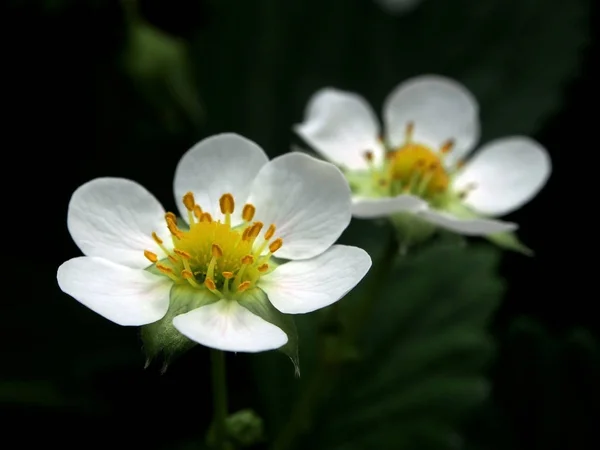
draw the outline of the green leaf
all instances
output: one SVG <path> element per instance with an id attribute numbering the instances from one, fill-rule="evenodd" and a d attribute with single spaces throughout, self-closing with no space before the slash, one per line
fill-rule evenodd
<path id="1" fill-rule="evenodd" d="M 288 342 L 282 347 L 279 350 L 289 357 L 294 366 L 296 376 L 300 377 L 300 372 L 298 348 L 298 336 L 295 323 L 293 317 L 279 312 L 269 301 L 265 293 L 259 289 L 253 289 L 246 295 L 240 298 L 239 304 L 266 321 L 282 329 L 288 335 Z"/>
<path id="2" fill-rule="evenodd" d="M 465 416 L 488 397 L 489 385 L 484 372 L 494 353 L 494 344 L 486 329 L 503 293 L 503 284 L 496 274 L 500 251 L 491 246 L 449 246 L 447 242 L 439 242 L 400 259 L 394 267 L 388 282 L 377 293 L 373 277 L 361 289 L 338 303 L 342 317 L 352 313 L 361 295 L 374 296 L 370 299 L 376 302 L 371 315 L 362 317 L 363 327 L 357 343 L 358 359 L 351 359 L 338 366 L 310 366 L 303 376 L 314 381 L 296 385 L 288 380 L 285 388 L 271 380 L 281 380 L 281 375 L 272 373 L 274 367 L 256 369 L 263 390 L 278 392 L 277 396 L 266 393 L 264 397 L 276 402 L 289 397 L 281 389 L 295 393 L 295 402 L 306 402 L 306 397 L 318 393 L 317 408 L 294 419 L 305 432 L 302 439 L 294 438 L 295 448 L 340 449 L 451 449 L 460 442 L 459 428 Z M 280 424 L 284 414 L 280 408 L 267 408 L 266 420 Z M 309 349 L 303 340 L 304 353 L 318 353 L 323 344 L 320 337 Z M 290 418 L 290 404 L 283 420 Z M 368 276 L 375 276 L 378 272 L 374 269 Z M 310 410 L 310 402 L 303 406 Z"/>
<path id="3" fill-rule="evenodd" d="M 166 315 L 159 321 L 141 327 L 141 336 L 143 343 L 143 348 L 147 358 L 146 366 L 159 356 L 163 358 L 163 373 L 174 359 L 194 347 L 197 344 L 178 332 L 171 322 L 178 315 L 186 313 L 194 309 L 216 302 L 218 298 L 205 289 L 196 289 L 186 285 L 173 285 L 170 294 L 170 304 Z"/>

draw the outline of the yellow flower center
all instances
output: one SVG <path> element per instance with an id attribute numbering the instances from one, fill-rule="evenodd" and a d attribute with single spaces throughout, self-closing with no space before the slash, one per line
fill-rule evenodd
<path id="1" fill-rule="evenodd" d="M 273 239 L 276 229 L 274 224 L 269 225 L 263 233 L 264 224 L 258 221 L 252 222 L 256 209 L 252 204 L 245 204 L 242 213 L 243 223 L 235 227 L 231 227 L 231 216 L 234 212 L 235 202 L 231 194 L 225 192 L 220 199 L 220 208 L 225 221 L 215 220 L 196 203 L 192 193 L 188 192 L 182 199 L 188 213 L 189 230 L 178 228 L 176 216 L 172 213 L 166 213 L 165 218 L 174 246 L 173 250 L 168 250 L 157 234 L 153 232 L 153 238 L 165 253 L 167 257 L 159 261 L 158 256 L 147 249 L 144 253 L 148 260 L 153 263 L 157 270 L 177 283 L 187 283 L 197 289 L 207 289 L 221 297 L 227 297 L 254 288 L 262 275 L 273 270 L 273 265 L 270 261 L 272 254 L 281 248 L 283 242 L 281 238 Z"/>
<path id="2" fill-rule="evenodd" d="M 462 161 L 457 162 L 453 167 L 449 168 L 445 162 L 446 155 L 451 152 L 455 142 L 451 139 L 444 142 L 439 149 L 433 149 L 421 143 L 413 141 L 414 124 L 411 122 L 406 126 L 404 143 L 394 148 L 388 148 L 382 165 L 376 168 L 373 162 L 373 153 L 369 151 L 365 152 L 365 157 L 370 166 L 370 171 L 372 176 L 373 190 L 380 195 L 389 196 L 408 194 L 419 196 L 435 204 L 443 202 L 447 196 L 453 177 L 463 165 Z M 460 192 L 458 196 L 464 196 L 468 192 Z"/>

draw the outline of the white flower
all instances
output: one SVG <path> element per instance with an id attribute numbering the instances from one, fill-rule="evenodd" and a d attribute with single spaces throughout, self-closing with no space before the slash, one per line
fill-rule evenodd
<path id="1" fill-rule="evenodd" d="M 266 293 L 269 303 L 282 313 L 296 314 L 307 313 L 334 303 L 359 282 L 370 268 L 371 260 L 366 252 L 356 247 L 333 245 L 351 219 L 350 191 L 343 176 L 335 166 L 299 153 L 290 153 L 269 161 L 263 150 L 254 143 L 236 134 L 221 134 L 201 141 L 183 156 L 176 170 L 174 185 L 175 196 L 183 200 L 178 211 L 189 226 L 178 225 L 174 213 L 166 213 L 156 198 L 138 183 L 121 178 L 99 178 L 80 186 L 74 193 L 69 204 L 67 224 L 72 237 L 85 256 L 73 258 L 60 266 L 57 275 L 60 288 L 93 311 L 120 325 L 146 325 L 164 318 L 171 303 L 180 301 L 180 290 L 184 289 L 188 298 L 185 303 L 173 305 L 181 313 L 174 318 L 173 325 L 184 336 L 206 346 L 226 351 L 258 352 L 282 347 L 289 339 L 284 331 L 242 305 L 258 301 L 257 292 Z M 189 296 L 198 299 L 199 308 L 189 308 Z M 289 262 L 275 261 L 273 253 Z"/>
<path id="2" fill-rule="evenodd" d="M 440 76 L 428 75 L 414 78 L 398 85 L 387 98 L 383 107 L 383 120 L 386 134 L 385 139 L 380 139 L 380 128 L 376 115 L 364 99 L 355 94 L 330 88 L 323 89 L 314 94 L 307 106 L 304 122 L 295 126 L 295 131 L 317 151 L 343 169 L 353 189 L 353 216 L 360 218 L 386 217 L 400 213 L 411 213 L 432 224 L 464 235 L 487 235 L 516 230 L 516 224 L 493 219 L 518 208 L 533 198 L 545 183 L 551 171 L 550 157 L 542 146 L 530 138 L 518 136 L 507 137 L 487 143 L 465 163 L 464 159 L 478 142 L 480 131 L 478 102 L 467 89 L 455 81 Z"/>

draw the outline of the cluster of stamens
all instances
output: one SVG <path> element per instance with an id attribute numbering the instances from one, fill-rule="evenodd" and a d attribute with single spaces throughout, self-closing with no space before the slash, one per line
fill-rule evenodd
<path id="1" fill-rule="evenodd" d="M 379 166 L 375 165 L 373 152 L 369 150 L 363 154 L 369 165 L 375 190 L 383 195 L 394 196 L 402 194 L 410 194 L 419 196 L 433 202 L 442 201 L 448 193 L 452 179 L 464 165 L 464 161 L 459 161 L 449 168 L 445 162 L 445 158 L 452 150 L 455 142 L 451 139 L 444 142 L 436 152 L 425 145 L 413 141 L 414 123 L 408 122 L 405 131 L 405 140 L 402 145 L 392 148 L 382 143 L 386 151 L 383 163 Z M 456 194 L 462 199 L 476 186 L 470 185 Z"/>
<path id="2" fill-rule="evenodd" d="M 189 230 L 183 230 L 178 226 L 176 215 L 170 212 L 165 214 L 165 220 L 173 242 L 173 249 L 169 250 L 162 240 L 155 232 L 151 236 L 165 254 L 164 259 L 147 249 L 144 253 L 147 259 L 163 274 L 177 283 L 186 283 L 195 288 L 205 288 L 222 298 L 228 297 L 255 287 L 260 277 L 273 269 L 269 264 L 271 256 L 283 246 L 282 238 L 274 238 L 276 228 L 274 224 L 269 225 L 261 237 L 264 224 L 259 221 L 252 221 L 256 211 L 254 205 L 248 203 L 244 205 L 242 212 L 243 224 L 233 227 L 231 221 L 235 206 L 234 197 L 229 193 L 223 194 L 219 201 L 224 220 L 214 220 L 210 213 L 203 211 L 200 205 L 196 204 L 193 194 L 189 192 L 182 198 L 188 215 Z"/>

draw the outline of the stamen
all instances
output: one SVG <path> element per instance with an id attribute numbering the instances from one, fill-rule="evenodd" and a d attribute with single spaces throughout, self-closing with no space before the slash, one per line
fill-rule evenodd
<path id="1" fill-rule="evenodd" d="M 193 213 L 194 215 L 198 221 L 200 221 L 202 214 L 202 208 L 198 205 L 197 204 L 194 206 Z"/>
<path id="2" fill-rule="evenodd" d="M 183 234 L 182 232 L 177 226 L 175 222 L 171 220 L 167 220 L 167 226 L 169 230 L 172 235 L 179 239 L 181 238 Z"/>
<path id="3" fill-rule="evenodd" d="M 163 243 L 162 239 L 155 233 L 157 232 L 152 232 L 152 237 L 155 242 L 160 245 L 164 244 Z"/>
<path id="4" fill-rule="evenodd" d="M 173 255 L 169 255 L 167 256 L 169 260 L 172 264 L 178 264 L 179 262 Z"/>
<path id="5" fill-rule="evenodd" d="M 213 221 L 212 218 L 211 214 L 207 212 L 203 212 L 201 215 L 200 220 L 200 222 L 206 222 L 210 223 Z"/>
<path id="6" fill-rule="evenodd" d="M 156 254 L 150 251 L 146 250 L 144 250 L 144 255 L 150 262 L 155 263 L 158 261 L 158 258 Z"/>
<path id="7" fill-rule="evenodd" d="M 223 273 L 222 271 L 222 276 L 227 280 L 233 278 L 234 274 L 233 272 L 228 271 L 224 271 Z"/>
<path id="8" fill-rule="evenodd" d="M 259 221 L 260 222 L 255 222 L 250 229 L 247 236 L 247 240 L 251 241 L 253 242 L 260 233 L 263 227 L 263 223 Z"/>
<path id="9" fill-rule="evenodd" d="M 455 144 L 455 142 L 453 139 L 449 139 L 443 143 L 440 149 L 440 151 L 442 154 L 446 154 L 450 152 L 453 148 Z"/>
<path id="10" fill-rule="evenodd" d="M 176 215 L 175 214 L 171 212 L 167 212 L 165 215 L 165 218 L 167 222 L 171 221 L 175 223 L 176 223 L 177 219 Z"/>
<path id="11" fill-rule="evenodd" d="M 368 161 L 366 162 L 372 163 L 374 158 L 374 154 L 372 151 L 368 150 L 363 153 L 364 158 Z"/>
<path id="12" fill-rule="evenodd" d="M 240 284 L 237 288 L 237 292 L 241 292 L 239 293 L 246 291 L 251 286 L 251 282 L 249 281 L 245 281 L 241 283 Z"/>
<path id="13" fill-rule="evenodd" d="M 254 260 L 254 256 L 249 254 L 248 254 L 241 259 L 242 264 L 249 265 L 253 264 Z"/>
<path id="14" fill-rule="evenodd" d="M 174 274 L 173 269 L 170 268 L 160 263 L 157 263 L 155 267 L 161 272 L 165 275 L 167 276 L 174 281 L 179 281 L 178 277 Z"/>
<path id="15" fill-rule="evenodd" d="M 192 272 L 186 269 L 181 272 L 182 277 L 188 281 L 191 286 L 198 288 L 202 286 L 196 281 L 194 276 Z"/>
<path id="16" fill-rule="evenodd" d="M 220 205 L 221 212 L 225 215 L 225 222 L 229 227 L 231 224 L 231 214 L 233 213 L 235 204 L 234 203 L 234 199 L 231 193 L 227 193 L 222 195 L 219 201 Z"/>
<path id="17" fill-rule="evenodd" d="M 183 259 L 187 260 L 191 259 L 191 255 L 188 252 L 175 248 L 173 251 Z"/>
<path id="18" fill-rule="evenodd" d="M 267 240 L 267 241 L 271 239 L 275 233 L 276 229 L 276 226 L 273 224 L 271 224 L 267 230 L 264 236 L 265 240 Z"/>
<path id="19" fill-rule="evenodd" d="M 407 143 L 411 142 L 413 137 L 414 131 L 414 122 L 410 121 L 406 124 L 405 134 L 405 138 L 406 142 Z"/>
<path id="20" fill-rule="evenodd" d="M 183 202 L 186 208 L 189 212 L 193 212 L 195 205 L 195 201 L 193 193 L 191 191 L 186 193 L 183 197 Z"/>
<path id="21" fill-rule="evenodd" d="M 263 263 L 258 267 L 258 271 L 262 273 L 266 272 L 268 270 L 269 266 L 267 263 Z"/>
<path id="22" fill-rule="evenodd" d="M 217 244 L 213 243 L 211 249 L 213 258 L 219 258 L 223 256 L 223 252 L 221 247 Z"/>
<path id="23" fill-rule="evenodd" d="M 207 277 L 204 282 L 204 284 L 208 289 L 212 291 L 216 290 L 216 285 L 214 281 L 210 278 Z"/>
<path id="24" fill-rule="evenodd" d="M 271 253 L 275 253 L 277 250 L 281 248 L 283 244 L 283 240 L 280 238 L 278 238 L 272 242 L 269 246 L 269 250 Z"/>
<path id="25" fill-rule="evenodd" d="M 249 222 L 253 219 L 254 215 L 255 215 L 256 209 L 254 205 L 247 203 L 249 204 L 245 204 L 243 208 L 242 217 L 244 221 Z"/>

